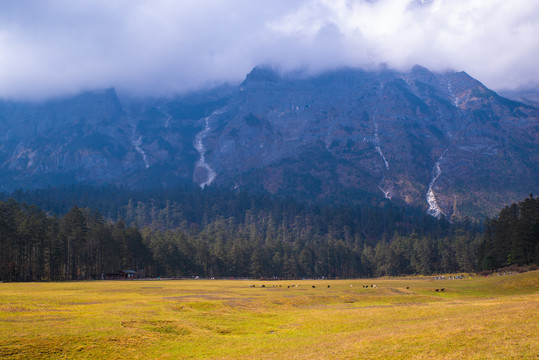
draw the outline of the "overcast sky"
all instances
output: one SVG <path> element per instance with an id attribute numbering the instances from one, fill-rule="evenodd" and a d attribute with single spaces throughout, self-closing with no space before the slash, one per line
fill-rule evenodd
<path id="1" fill-rule="evenodd" d="M 434 71 L 463 70 L 493 89 L 514 88 L 520 86 L 539 86 L 539 0 L 154 0 L 0 0 L 0 97 L 15 99 L 35 99 L 72 94 L 84 90 L 112 87 L 142 95 L 161 95 L 192 90 L 225 82 L 240 82 L 256 64 L 269 64 L 284 70 L 303 69 L 314 72 L 341 66 L 372 68 L 382 64 L 403 71 L 417 63 Z"/>

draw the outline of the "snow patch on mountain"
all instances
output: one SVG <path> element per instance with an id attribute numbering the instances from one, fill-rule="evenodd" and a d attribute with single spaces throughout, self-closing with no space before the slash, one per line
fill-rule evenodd
<path id="1" fill-rule="evenodd" d="M 211 184 L 217 175 L 214 169 L 209 166 L 206 161 L 205 157 L 206 149 L 204 145 L 204 140 L 207 136 L 211 129 L 209 123 L 210 119 L 215 116 L 223 113 L 225 111 L 222 109 L 218 109 L 204 119 L 204 129 L 198 133 L 195 137 L 194 146 L 199 154 L 199 159 L 195 165 L 194 176 L 193 174 L 194 180 L 202 189 L 206 186 Z"/>
<path id="2" fill-rule="evenodd" d="M 166 117 L 164 127 L 167 128 L 169 127 L 170 121 L 172 117 L 171 117 L 169 113 L 160 107 L 158 107 L 158 110 Z"/>
<path id="3" fill-rule="evenodd" d="M 445 215 L 441 208 L 439 206 L 437 202 L 435 194 L 433 190 L 434 184 L 441 174 L 442 173 L 440 165 L 442 159 L 447 150 L 447 148 L 439 158 L 436 162 L 434 167 L 432 171 L 432 179 L 429 184 L 426 198 L 429 205 L 429 209 L 427 211 L 428 214 L 434 217 L 439 218 L 443 215 Z"/>
<path id="4" fill-rule="evenodd" d="M 389 164 L 383 153 L 380 145 L 380 141 L 378 127 L 379 129 L 378 123 L 376 120 L 375 114 L 373 114 L 374 128 L 375 128 L 374 135 L 374 143 L 376 151 L 378 152 L 384 162 L 386 171 L 390 170 L 389 169 Z M 381 182 L 378 186 L 379 189 L 383 192 L 386 199 L 390 199 L 391 201 L 391 197 L 390 190 L 385 190 L 382 186 L 382 185 L 385 180 L 385 174 Z"/>
<path id="5" fill-rule="evenodd" d="M 148 168 L 150 167 L 147 157 L 144 151 L 141 147 L 142 143 L 142 136 L 137 137 L 139 138 L 133 138 L 132 140 L 132 144 L 137 152 L 141 155 L 145 164 L 145 167 Z"/>
<path id="6" fill-rule="evenodd" d="M 375 148 L 382 158 L 384 162 L 387 171 L 388 169 L 389 171 L 389 166 L 388 162 L 383 153 L 380 146 L 380 141 L 378 131 L 378 121 L 377 123 L 375 119 L 374 123 L 375 129 L 374 138 L 375 144 Z M 374 119 L 374 114 L 373 116 L 373 121 Z"/>
<path id="7" fill-rule="evenodd" d="M 391 200 L 391 197 L 390 190 L 387 190 L 387 191 L 383 189 L 381 185 L 378 186 L 378 187 L 384 194 L 385 198 Z"/>
<path id="8" fill-rule="evenodd" d="M 448 80 L 447 83 L 447 87 L 450 97 L 453 101 L 453 103 L 455 107 L 459 107 L 459 103 L 458 99 L 455 95 L 452 89 L 452 86 L 450 80 Z"/>

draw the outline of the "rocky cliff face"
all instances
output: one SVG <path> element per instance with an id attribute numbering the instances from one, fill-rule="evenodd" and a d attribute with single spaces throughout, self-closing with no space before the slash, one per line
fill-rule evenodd
<path id="1" fill-rule="evenodd" d="M 122 104 L 113 89 L 99 92 L 84 93 L 76 97 L 38 104 L 0 102 L 0 189 L 7 192 L 16 188 L 33 188 L 75 183 L 102 184 L 111 184 L 134 187 L 170 186 L 192 180 L 194 165 L 199 156 L 193 146 L 193 140 L 200 127 L 200 120 L 214 105 L 215 97 L 210 92 L 202 98 L 193 96 L 171 101 L 157 100 L 131 101 Z"/>
<path id="2" fill-rule="evenodd" d="M 313 76 L 298 73 L 281 75 L 267 68 L 255 68 L 238 87 L 227 87 L 171 100 L 152 100 L 120 102 L 113 90 L 85 94 L 72 98 L 40 104 L 0 103 L 0 179 L 3 189 L 44 186 L 70 182 L 111 183 L 135 187 L 165 186 L 194 181 L 203 187 L 213 184 L 234 188 L 256 189 L 273 193 L 297 196 L 314 201 L 359 201 L 376 198 L 423 206 L 431 215 L 452 217 L 488 215 L 507 203 L 520 199 L 539 187 L 539 111 L 534 107 L 502 98 L 465 73 L 435 74 L 417 65 L 409 74 L 386 71 L 372 72 L 344 69 Z"/>
<path id="3" fill-rule="evenodd" d="M 270 192 L 300 193 L 307 197 L 322 199 L 350 195 L 356 189 L 379 194 L 388 199 L 424 206 L 434 216 L 459 216 L 491 213 L 496 207 L 523 196 L 538 187 L 539 121 L 537 109 L 502 98 L 465 73 L 434 74 L 418 66 L 409 73 L 403 74 L 387 71 L 374 73 L 345 69 L 311 78 L 302 78 L 299 74 L 281 77 L 267 69 L 256 69 L 247 76 L 238 93 L 221 114 L 210 120 L 212 130 L 205 137 L 207 160 L 219 175 L 215 181 L 225 183 L 233 178 L 236 186 L 258 184 Z"/>

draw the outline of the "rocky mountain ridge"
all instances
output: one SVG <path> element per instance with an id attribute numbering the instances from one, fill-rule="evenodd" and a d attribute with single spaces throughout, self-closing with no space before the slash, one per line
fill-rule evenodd
<path id="1" fill-rule="evenodd" d="M 113 184 L 135 188 L 171 186 L 194 181 L 202 187 L 214 184 L 232 189 L 248 189 L 298 197 L 311 201 L 362 201 L 366 198 L 420 205 L 431 215 L 453 217 L 490 215 L 504 205 L 522 198 L 539 186 L 539 109 L 503 98 L 463 72 L 436 74 L 417 65 L 407 73 L 384 70 L 372 72 L 354 69 L 341 69 L 313 76 L 300 73 L 282 74 L 270 68 L 260 67 L 253 69 L 240 86 L 229 86 L 170 99 L 152 99 L 121 101 L 112 89 L 39 104 L 0 102 L 0 185 L 3 191 L 73 183 Z"/>

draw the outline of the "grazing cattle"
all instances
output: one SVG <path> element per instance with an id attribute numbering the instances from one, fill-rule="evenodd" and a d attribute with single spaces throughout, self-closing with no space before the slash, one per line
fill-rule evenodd
<path id="1" fill-rule="evenodd" d="M 249 285 L 250 288 L 254 288 L 256 286 L 252 284 Z"/>
<path id="2" fill-rule="evenodd" d="M 377 285 L 372 285 L 373 288 L 377 288 Z"/>
<path id="3" fill-rule="evenodd" d="M 330 285 L 326 286 L 329 288 L 330 288 Z"/>
<path id="4" fill-rule="evenodd" d="M 316 288 L 316 286 L 312 285 L 312 288 Z"/>
<path id="5" fill-rule="evenodd" d="M 438 290 L 440 289 L 435 289 L 436 292 L 440 291 Z"/>
<path id="6" fill-rule="evenodd" d="M 265 285 L 261 285 L 261 287 L 265 288 Z"/>
<path id="7" fill-rule="evenodd" d="M 409 286 L 407 286 L 406 289 L 409 289 Z"/>
<path id="8" fill-rule="evenodd" d="M 443 291 L 441 292 L 445 291 L 445 288 L 441 288 L 440 291 Z"/>

